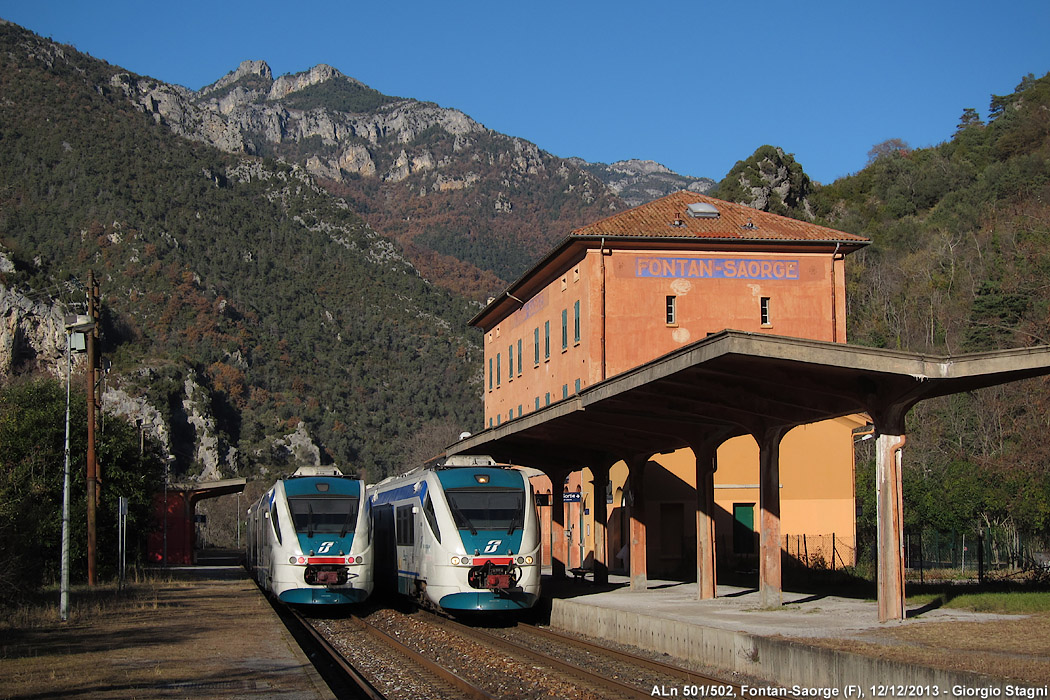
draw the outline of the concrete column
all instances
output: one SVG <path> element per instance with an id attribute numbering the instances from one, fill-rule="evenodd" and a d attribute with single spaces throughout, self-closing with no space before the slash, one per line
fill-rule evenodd
<path id="1" fill-rule="evenodd" d="M 780 606 L 782 602 L 782 555 L 781 548 L 779 458 L 780 442 L 787 429 L 780 427 L 766 429 L 756 436 L 760 450 L 760 544 L 759 589 L 761 606 L 766 608 Z"/>
<path id="2" fill-rule="evenodd" d="M 565 536 L 565 519 L 563 494 L 565 481 L 568 471 L 556 470 L 546 470 L 551 482 L 551 497 L 552 575 L 553 579 L 564 579 L 566 575 L 568 556 L 568 548 Z"/>
<path id="3" fill-rule="evenodd" d="M 608 583 L 608 574 L 607 529 L 608 512 L 606 500 L 606 493 L 609 482 L 610 465 L 604 463 L 597 466 L 591 466 L 594 493 L 593 516 L 594 571 L 593 576 L 595 583 Z"/>
<path id="4" fill-rule="evenodd" d="M 716 598 L 716 546 L 714 512 L 714 473 L 717 467 L 717 444 L 706 442 L 692 448 L 696 459 L 696 555 L 698 590 L 698 599 L 702 600 Z"/>
<path id="5" fill-rule="evenodd" d="M 885 434 L 879 433 L 876 443 L 876 470 L 878 563 L 877 570 L 878 612 L 880 622 L 903 621 L 905 616 L 904 599 L 905 592 L 904 577 L 904 550 L 902 500 L 902 450 L 907 439 L 904 435 Z"/>
<path id="6" fill-rule="evenodd" d="M 646 538 L 646 525 L 644 479 L 644 469 L 648 461 L 648 457 L 636 458 L 626 459 L 629 470 L 628 482 L 629 486 L 628 505 L 630 520 L 630 588 L 634 591 L 643 591 L 647 589 Z"/>

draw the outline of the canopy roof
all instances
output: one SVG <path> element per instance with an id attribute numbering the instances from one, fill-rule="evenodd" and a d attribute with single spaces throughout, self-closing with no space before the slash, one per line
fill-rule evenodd
<path id="1" fill-rule="evenodd" d="M 460 441 L 448 448 L 448 454 L 489 454 L 501 461 L 538 467 L 577 467 L 603 460 L 666 452 L 716 437 L 721 441 L 733 436 L 799 425 L 856 413 L 869 413 L 881 432 L 903 434 L 903 417 L 912 406 L 924 399 L 971 390 L 1050 373 L 1050 346 L 948 356 L 919 354 L 836 343 L 726 330 L 590 387 L 565 400 Z"/>

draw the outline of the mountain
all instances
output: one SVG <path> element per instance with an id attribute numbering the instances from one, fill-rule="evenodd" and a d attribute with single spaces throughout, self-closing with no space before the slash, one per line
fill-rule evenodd
<path id="1" fill-rule="evenodd" d="M 404 446 L 426 434 L 443 446 L 444 435 L 480 424 L 480 340 L 465 326 L 478 304 L 425 280 L 397 243 L 376 232 L 345 199 L 332 196 L 303 167 L 245 153 L 232 153 L 175 134 L 156 112 L 128 100 L 129 87 L 145 80 L 10 24 L 0 24 L 0 335 L 0 378 L 38 371 L 64 376 L 62 314 L 83 309 L 88 272 L 93 269 L 100 285 L 102 347 L 109 370 L 102 389 L 105 409 L 135 419 L 176 458 L 173 475 L 211 478 L 286 469 L 300 459 L 330 462 L 377 477 L 412 464 Z"/>
<path id="2" fill-rule="evenodd" d="M 604 183 L 629 206 L 636 206 L 681 190 L 686 190 L 702 193 L 708 193 L 715 187 L 715 182 L 709 178 L 702 178 L 680 175 L 654 161 L 637 159 L 618 161 L 612 164 L 590 163 L 578 158 L 568 159 L 584 170 L 596 176 Z"/>
<path id="3" fill-rule="evenodd" d="M 326 66 L 275 79 L 263 62 L 250 62 L 199 92 L 139 76 L 0 22 L 0 382 L 37 371 L 64 376 L 62 314 L 82 307 L 88 270 L 101 281 L 103 350 L 110 368 L 103 387 L 106 409 L 133 418 L 176 457 L 176 477 L 272 474 L 302 460 L 332 462 L 376 477 L 403 469 L 480 423 L 480 340 L 465 327 L 482 299 L 516 276 L 574 227 L 626 206 L 636 188 L 648 192 L 676 179 L 645 160 L 604 166 L 556 158 L 526 141 L 490 131 L 458 111 L 380 93 Z M 1050 77 L 1026 76 L 1010 94 L 992 96 L 986 120 L 967 107 L 953 136 L 932 148 L 877 148 L 864 170 L 826 185 L 815 184 L 783 149 L 763 147 L 718 185 L 723 196 L 869 237 L 874 243 L 846 264 L 850 341 L 868 345 L 948 354 L 1050 342 Z M 923 403 L 909 414 L 906 527 L 1050 529 L 1050 451 L 1042 437 L 1050 410 L 1050 383 L 1034 381 Z M 859 497 L 874 493 L 861 459 Z M 950 494 L 952 512 L 936 508 Z"/>
<path id="4" fill-rule="evenodd" d="M 275 78 L 264 61 L 245 61 L 234 71 L 197 92 L 126 73 L 113 74 L 108 87 L 121 90 L 132 103 L 173 132 L 230 153 L 263 156 L 299 165 L 333 195 L 342 197 L 378 231 L 395 239 L 422 276 L 445 288 L 481 300 L 505 286 L 572 229 L 625 207 L 624 201 L 579 161 L 557 158 L 525 140 L 490 131 L 461 112 L 416 100 L 387 96 L 324 64 L 303 73 Z"/>

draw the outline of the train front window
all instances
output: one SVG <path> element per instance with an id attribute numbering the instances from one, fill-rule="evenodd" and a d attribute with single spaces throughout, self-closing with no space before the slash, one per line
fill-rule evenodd
<path id="1" fill-rule="evenodd" d="M 521 489 L 451 489 L 446 491 L 448 502 L 458 529 L 465 529 L 475 532 L 479 530 L 499 530 L 510 532 L 523 525 L 524 493 Z"/>
<path id="2" fill-rule="evenodd" d="M 311 537 L 315 534 L 338 534 L 343 537 L 348 533 L 353 533 L 357 519 L 359 504 L 359 499 L 355 497 L 337 496 L 320 497 L 316 496 L 307 497 L 290 497 L 288 500 L 296 532 Z"/>

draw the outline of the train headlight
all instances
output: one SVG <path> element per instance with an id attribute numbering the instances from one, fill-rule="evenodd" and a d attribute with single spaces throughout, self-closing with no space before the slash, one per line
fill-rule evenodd
<path id="1" fill-rule="evenodd" d="M 524 563 L 524 557 L 519 556 L 516 560 L 516 563 L 520 565 Z"/>
<path id="2" fill-rule="evenodd" d="M 305 564 L 306 562 L 306 558 L 302 556 L 298 557 L 298 563 L 301 564 Z"/>
<path id="3" fill-rule="evenodd" d="M 356 564 L 362 564 L 363 562 L 363 556 L 358 555 L 354 560 Z"/>
<path id="4" fill-rule="evenodd" d="M 531 556 L 526 556 L 525 559 L 525 563 L 528 565 L 532 565 L 534 562 L 534 558 Z"/>
<path id="5" fill-rule="evenodd" d="M 291 564 L 295 564 L 296 562 L 297 561 L 295 556 L 290 556 L 289 559 L 289 563 Z"/>

